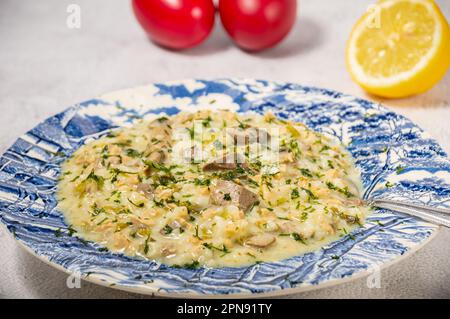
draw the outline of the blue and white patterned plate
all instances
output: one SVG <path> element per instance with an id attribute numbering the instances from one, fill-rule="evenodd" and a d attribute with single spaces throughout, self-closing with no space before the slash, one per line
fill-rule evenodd
<path id="1" fill-rule="evenodd" d="M 100 251 L 97 244 L 80 240 L 72 234 L 61 213 L 56 208 L 55 189 L 60 172 L 60 164 L 84 143 L 107 133 L 110 129 L 129 124 L 135 120 L 156 113 L 174 114 L 182 110 L 194 110 L 224 106 L 239 112 L 251 110 L 262 113 L 270 110 L 279 117 L 305 123 L 312 129 L 337 136 L 346 144 L 361 171 L 365 188 L 364 197 L 381 197 L 450 208 L 450 162 L 439 145 L 418 127 L 405 118 L 377 104 L 337 92 L 294 84 L 252 80 L 223 79 L 213 81 L 193 80 L 156 84 L 115 92 L 78 104 L 48 119 L 18 139 L 0 159 L 0 220 L 19 242 L 38 257 L 69 273 L 79 273 L 87 280 L 104 285 L 141 293 L 174 296 L 204 297 L 215 295 L 241 296 L 291 293 L 329 285 L 367 274 L 374 270 L 398 260 L 402 256 L 418 249 L 437 232 L 437 227 L 418 219 L 384 210 L 378 210 L 368 219 L 364 227 L 317 251 L 276 262 L 256 264 L 248 267 L 211 269 L 176 269 L 156 262 L 133 259 L 120 254 Z"/>

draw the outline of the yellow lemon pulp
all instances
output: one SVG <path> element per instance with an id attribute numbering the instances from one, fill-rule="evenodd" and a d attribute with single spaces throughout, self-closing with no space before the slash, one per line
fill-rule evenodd
<path id="1" fill-rule="evenodd" d="M 421 93 L 429 89 L 444 76 L 450 64 L 450 27 L 437 6 L 432 0 L 384 0 L 373 6 L 368 11 L 357 23 L 353 29 L 347 45 L 347 65 L 353 80 L 370 93 L 385 97 L 403 97 Z"/>

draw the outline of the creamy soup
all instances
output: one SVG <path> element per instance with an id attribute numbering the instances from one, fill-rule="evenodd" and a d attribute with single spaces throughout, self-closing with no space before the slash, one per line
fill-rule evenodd
<path id="1" fill-rule="evenodd" d="M 236 267 L 264 261 L 276 261 L 314 250 L 346 234 L 363 223 L 370 209 L 360 202 L 361 180 L 350 155 L 338 140 L 310 130 L 305 125 L 278 119 L 272 114 L 239 114 L 227 111 L 201 111 L 194 113 L 181 113 L 174 116 L 161 116 L 148 121 L 140 121 L 132 126 L 120 129 L 81 147 L 63 165 L 58 189 L 59 207 L 65 215 L 67 222 L 80 238 L 96 242 L 112 252 L 120 252 L 130 256 L 155 260 L 173 266 L 193 268 L 200 266 L 217 267 L 229 266 Z"/>

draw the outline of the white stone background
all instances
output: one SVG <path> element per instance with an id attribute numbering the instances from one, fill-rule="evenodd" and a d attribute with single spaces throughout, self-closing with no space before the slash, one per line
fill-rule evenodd
<path id="1" fill-rule="evenodd" d="M 437 139 L 446 151 L 450 152 L 450 73 L 430 91 L 417 97 L 395 100 L 381 100 L 365 94 L 350 78 L 345 68 L 344 55 L 346 40 L 354 23 L 372 1 L 368 0 L 300 0 L 299 17 L 294 30 L 282 45 L 260 54 L 248 54 L 234 47 L 218 23 L 212 36 L 201 46 L 185 52 L 172 52 L 164 50 L 149 42 L 135 21 L 128 0 L 0 0 L 0 152 L 4 151 L 19 136 L 46 118 L 77 102 L 91 98 L 106 92 L 147 83 L 188 78 L 242 77 L 286 81 L 329 88 L 380 102 L 413 120 Z M 291 298 L 371 298 L 450 297 L 450 230 L 444 228 L 432 242 L 410 257 L 381 272 L 381 288 L 368 288 L 365 278 L 329 288 L 292 295 Z M 67 289 L 66 275 L 25 252 L 9 235 L 2 233 L 0 237 L 0 296 L 28 298 L 79 298 L 139 298 L 144 297 L 84 282 L 81 289 Z M 66 27 L 67 7 L 71 2 L 81 6 L 81 29 L 70 29 Z M 450 20 L 450 0 L 439 0 L 439 4 L 446 17 Z"/>

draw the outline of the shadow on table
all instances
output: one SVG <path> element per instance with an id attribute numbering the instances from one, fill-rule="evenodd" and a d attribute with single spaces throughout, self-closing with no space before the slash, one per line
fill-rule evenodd
<path id="1" fill-rule="evenodd" d="M 450 229 L 443 228 L 439 233 L 436 238 L 426 245 L 427 249 L 421 249 L 408 258 L 381 271 L 381 288 L 368 288 L 366 278 L 357 279 L 353 281 L 330 287 L 291 295 L 285 298 L 450 298 L 450 267 L 448 267 L 448 254 L 445 248 L 450 239 Z M 134 298 L 138 299 L 151 298 L 150 296 L 136 294 L 105 287 L 82 281 L 79 289 L 69 289 L 66 284 L 69 275 L 50 266 L 24 250 L 22 247 L 17 246 L 16 250 L 18 262 L 23 266 L 23 278 L 23 283 L 30 292 L 26 295 L 36 298 L 111 298 L 115 299 L 126 298 Z M 434 274 L 429 273 L 428 269 L 433 269 Z"/>
<path id="2" fill-rule="evenodd" d="M 153 298 L 149 296 L 136 294 L 101 286 L 82 280 L 80 288 L 68 288 L 67 281 L 69 275 L 43 262 L 20 247 L 17 247 L 17 254 L 19 261 L 23 266 L 25 275 L 24 285 L 35 293 L 33 293 L 34 298 L 110 298 L 114 299 L 127 298 L 135 298 L 139 299 L 146 298 Z"/>
<path id="3" fill-rule="evenodd" d="M 301 17 L 296 23 L 290 34 L 278 45 L 270 49 L 259 52 L 247 52 L 242 50 L 243 54 L 251 55 L 258 58 L 269 59 L 280 59 L 290 57 L 308 52 L 317 47 L 322 41 L 322 29 L 315 21 L 307 17 Z M 171 53 L 189 56 L 205 56 L 225 51 L 233 47 L 234 45 L 231 39 L 218 21 L 213 32 L 203 44 L 190 49 L 178 51 L 160 47 L 160 49 Z M 159 46 L 150 40 L 151 45 Z"/>
<path id="4" fill-rule="evenodd" d="M 388 99 L 375 96 L 367 94 L 368 98 L 377 102 L 391 106 L 397 107 L 420 108 L 439 108 L 450 107 L 450 72 L 448 72 L 441 81 L 436 84 L 433 88 L 428 91 L 418 95 L 400 99 Z"/>
<path id="5" fill-rule="evenodd" d="M 301 54 L 304 54 L 319 46 L 322 42 L 322 38 L 323 32 L 319 24 L 310 18 L 306 17 L 300 17 L 297 21 L 290 33 L 280 44 L 271 49 L 257 53 L 254 53 L 255 56 L 268 59 L 276 59 L 285 58 Z"/>

